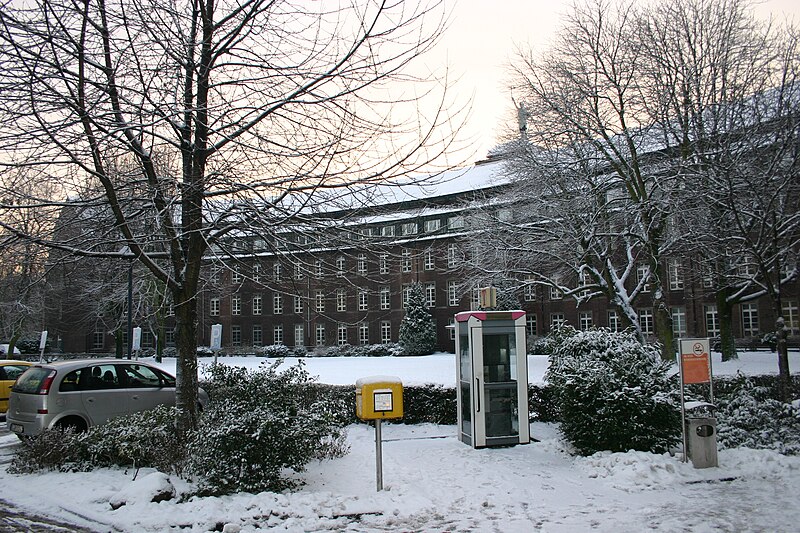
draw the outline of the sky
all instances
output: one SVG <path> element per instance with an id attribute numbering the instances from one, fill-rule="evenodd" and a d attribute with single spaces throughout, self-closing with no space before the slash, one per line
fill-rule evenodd
<path id="1" fill-rule="evenodd" d="M 19 443 L 15 435 L 0 432 L 0 484 L 3 488 L 3 505 L 60 521 L 64 532 L 72 524 L 100 532 L 204 532 L 243 533 L 270 532 L 480 531 L 570 533 L 583 530 L 600 533 L 677 532 L 796 532 L 800 516 L 797 495 L 800 490 L 800 456 L 782 456 L 773 451 L 738 448 L 719 450 L 719 467 L 699 469 L 681 461 L 680 452 L 660 454 L 632 451 L 621 453 L 600 452 L 587 458 L 572 455 L 553 424 L 531 423 L 531 444 L 489 449 L 473 449 L 456 439 L 457 426 L 382 424 L 382 475 L 384 491 L 377 491 L 374 429 L 364 423 L 348 426 L 349 454 L 337 459 L 310 463 L 306 472 L 298 476 L 307 483 L 296 492 L 250 494 L 244 492 L 222 497 L 196 497 L 152 503 L 152 496 L 171 487 L 178 496 L 193 488 L 184 480 L 145 468 L 104 468 L 89 472 L 45 472 L 29 475 L 8 474 L 7 465 Z M 371 372 L 402 377 L 403 383 L 439 383 L 453 386 L 455 357 L 451 353 L 420 357 L 352 358 L 308 358 L 309 370 L 325 382 L 350 384 Z M 777 373 L 774 353 L 762 352 L 741 353 L 739 361 L 720 363 L 718 352 L 712 354 L 716 375 Z M 13 511 L 0 517 L 4 530 L 29 531 L 37 524 Z M 530 356 L 531 381 L 540 381 L 546 365 L 546 357 Z M 264 358 L 220 358 L 227 364 L 257 366 Z M 792 368 L 797 368 L 800 353 L 792 351 Z M 164 359 L 163 368 L 174 369 L 174 359 Z"/>
<path id="2" fill-rule="evenodd" d="M 472 97 L 472 115 L 464 134 L 475 141 L 472 160 L 482 159 L 494 145 L 504 121 L 515 120 L 511 100 L 511 95 L 504 68 L 514 54 L 517 45 L 531 45 L 534 50 L 544 50 L 557 31 L 563 14 L 574 0 L 445 0 L 452 20 L 442 40 L 433 52 L 422 60 L 433 70 L 447 64 L 460 78 L 455 88 L 459 99 Z M 780 21 L 786 16 L 800 22 L 800 0 L 767 0 L 755 4 L 756 15 L 766 19 L 771 15 Z"/>

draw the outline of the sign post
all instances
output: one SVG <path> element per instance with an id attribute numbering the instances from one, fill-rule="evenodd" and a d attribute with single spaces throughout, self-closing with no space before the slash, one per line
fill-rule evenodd
<path id="1" fill-rule="evenodd" d="M 710 342 L 708 338 L 689 338 L 687 339 L 680 339 L 679 344 L 680 349 L 679 360 L 681 404 L 681 417 L 683 441 L 683 462 L 687 462 L 687 457 L 686 410 L 684 394 L 684 385 L 691 384 L 709 383 L 710 404 L 714 403 L 713 393 L 712 366 L 710 354 Z"/>
<path id="2" fill-rule="evenodd" d="M 358 418 L 365 421 L 374 420 L 375 424 L 376 458 L 376 479 L 378 492 L 383 489 L 382 454 L 382 444 L 381 423 L 383 419 L 397 419 L 403 417 L 403 400 L 402 383 L 399 378 L 391 376 L 375 376 L 366 378 L 362 378 L 356 381 L 356 413 Z"/>
<path id="3" fill-rule="evenodd" d="M 217 362 L 217 356 L 218 352 L 221 348 L 222 328 L 222 324 L 213 324 L 211 327 L 211 340 L 210 347 L 214 354 L 214 364 L 218 363 Z"/>

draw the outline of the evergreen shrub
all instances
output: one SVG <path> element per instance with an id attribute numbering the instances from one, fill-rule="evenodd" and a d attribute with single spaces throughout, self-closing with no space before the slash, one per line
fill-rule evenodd
<path id="1" fill-rule="evenodd" d="M 214 364 L 209 368 L 214 400 L 203 413 L 195 436 L 189 444 L 188 454 L 190 471 L 197 475 L 200 494 L 218 495 L 241 491 L 257 493 L 265 490 L 278 491 L 292 488 L 300 483 L 289 473 L 303 471 L 310 460 L 341 456 L 347 451 L 340 405 L 315 398 L 311 377 L 300 363 L 281 372 L 277 371 L 280 360 L 256 370 Z"/>
<path id="2" fill-rule="evenodd" d="M 769 387 L 757 385 L 754 379 L 739 375 L 734 382 L 733 389 L 726 396 L 718 399 L 717 422 L 717 436 L 719 447 L 724 448 L 746 447 L 757 449 L 771 449 L 786 455 L 800 455 L 800 402 L 786 404 L 772 397 Z"/>
<path id="3" fill-rule="evenodd" d="M 620 451 L 636 450 L 662 452 L 678 441 L 681 429 L 680 422 L 679 397 L 674 384 L 668 375 L 670 364 L 659 359 L 660 348 L 656 345 L 640 344 L 632 332 L 616 333 L 606 329 L 577 331 L 569 327 L 562 327 L 559 334 L 561 339 L 553 351 L 545 378 L 552 388 L 564 436 L 580 454 L 588 455 L 601 450 Z"/>
<path id="4" fill-rule="evenodd" d="M 415 282 L 410 288 L 404 316 L 399 327 L 399 343 L 403 350 L 401 355 L 414 356 L 430 355 L 435 352 L 437 339 L 435 323 L 426 306 L 425 295 L 421 284 Z"/>

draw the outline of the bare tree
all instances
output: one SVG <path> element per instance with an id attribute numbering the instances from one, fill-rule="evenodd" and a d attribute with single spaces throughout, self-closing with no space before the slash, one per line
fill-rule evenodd
<path id="1" fill-rule="evenodd" d="M 665 136 L 664 143 L 674 148 L 673 171 L 686 185 L 680 208 L 675 210 L 676 225 L 686 234 L 685 244 L 704 259 L 704 273 L 715 284 L 717 308 L 721 318 L 723 360 L 736 356 L 731 326 L 733 305 L 767 297 L 772 304 L 779 341 L 779 370 L 787 394 L 789 376 L 780 288 L 797 277 L 797 253 L 800 234 L 798 175 L 800 94 L 798 33 L 790 23 L 781 28 L 754 19 L 748 0 L 687 1 L 675 0 L 662 3 L 643 19 L 641 36 L 649 45 L 647 101 L 654 121 Z"/>
<path id="2" fill-rule="evenodd" d="M 134 257 L 168 288 L 174 303 L 176 322 L 179 428 L 183 431 L 196 423 L 197 364 L 196 353 L 197 298 L 204 256 L 229 252 L 229 245 L 249 229 L 271 239 L 289 222 L 299 222 L 305 214 L 337 204 L 343 196 L 381 184 L 402 184 L 451 145 L 454 117 L 439 78 L 432 76 L 426 85 L 404 73 L 409 62 L 432 47 L 444 26 L 441 2 L 414 4 L 373 0 L 305 3 L 275 0 L 165 2 L 161 0 L 68 2 L 39 0 L 18 5 L 6 4 L 0 15 L 0 59 L 6 72 L 0 86 L 1 160 L 5 168 L 29 167 L 39 182 L 59 182 L 62 196 L 38 194 L 28 204 L 55 217 L 70 198 L 74 229 L 38 238 L 37 242 L 69 253 L 97 257 Z M 78 229 L 91 216 L 108 222 L 90 233 Z M 20 228 L 0 222 L 10 232 L 33 239 Z M 122 159 L 135 166 L 115 164 Z"/>
<path id="3" fill-rule="evenodd" d="M 671 318 L 663 295 L 663 258 L 674 244 L 665 228 L 675 187 L 674 178 L 662 171 L 653 152 L 647 110 L 639 80 L 643 52 L 630 34 L 639 14 L 631 5 L 610 6 L 603 1 L 574 6 L 550 50 L 540 56 L 521 50 L 511 68 L 512 85 L 530 118 L 521 144 L 510 170 L 529 179 L 530 193 L 524 196 L 542 204 L 531 209 L 532 223 L 549 234 L 544 237 L 550 244 L 546 249 L 552 261 L 536 268 L 535 273 L 543 282 L 574 294 L 604 294 L 621 307 L 623 318 L 632 325 L 639 322 L 631 303 L 646 283 L 653 288 L 655 332 L 662 344 L 664 357 L 674 357 Z M 646 275 L 636 281 L 634 290 L 625 288 L 625 281 L 635 275 L 637 262 L 646 266 Z M 562 237 L 555 228 L 565 229 Z"/>

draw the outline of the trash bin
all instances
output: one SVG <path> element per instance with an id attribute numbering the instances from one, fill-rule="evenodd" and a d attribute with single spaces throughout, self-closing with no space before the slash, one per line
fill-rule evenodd
<path id="1" fill-rule="evenodd" d="M 686 421 L 687 454 L 695 468 L 701 468 L 718 467 L 716 432 L 716 419 L 713 415 L 715 405 L 704 402 L 687 402 L 685 407 L 686 411 Z"/>

